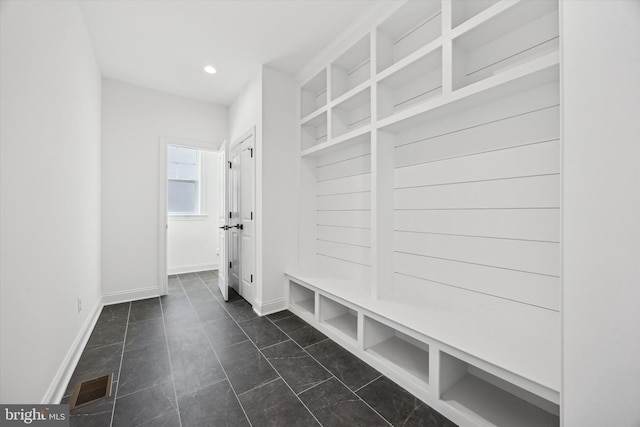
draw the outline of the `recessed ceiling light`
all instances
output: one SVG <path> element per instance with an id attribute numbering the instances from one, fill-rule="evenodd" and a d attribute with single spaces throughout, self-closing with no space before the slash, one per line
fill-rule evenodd
<path id="1" fill-rule="evenodd" d="M 204 67 L 204 71 L 210 74 L 215 74 L 217 72 L 216 68 L 210 65 L 208 65 Z"/>

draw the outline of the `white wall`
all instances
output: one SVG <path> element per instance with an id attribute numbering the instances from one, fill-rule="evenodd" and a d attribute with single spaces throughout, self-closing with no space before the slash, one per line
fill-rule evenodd
<path id="1" fill-rule="evenodd" d="M 202 150 L 203 180 L 203 207 L 205 216 L 192 218 L 178 216 L 169 218 L 167 234 L 167 268 L 169 274 L 175 274 L 198 271 L 217 269 L 219 264 L 219 232 L 218 228 L 219 224 L 221 195 L 220 188 L 220 158 L 217 152 Z"/>
<path id="2" fill-rule="evenodd" d="M 217 149 L 227 137 L 228 116 L 226 107 L 192 100 L 110 80 L 103 79 L 102 148 L 103 216 L 102 275 L 103 291 L 105 296 L 115 300 L 133 295 L 152 294 L 158 290 L 159 196 L 159 169 L 160 137 L 168 137 L 199 141 L 209 144 L 212 149 Z"/>
<path id="3" fill-rule="evenodd" d="M 262 143 L 262 70 L 249 82 L 229 108 L 229 121 L 230 147 L 239 142 L 241 137 L 248 132 L 251 128 L 255 127 L 255 189 L 255 228 L 255 261 L 254 272 L 256 296 L 261 288 L 261 279 L 262 259 L 260 255 L 262 238 L 262 229 L 263 225 L 261 199 L 263 182 L 261 178 L 262 170 L 261 155 Z"/>
<path id="4" fill-rule="evenodd" d="M 561 27 L 563 76 L 564 151 L 563 290 L 563 367 L 562 416 L 565 427 L 616 426 L 640 426 L 640 173 L 640 3 L 629 1 L 560 2 L 564 18 Z"/>
<path id="5" fill-rule="evenodd" d="M 297 199 L 300 176 L 299 169 L 299 157 L 297 130 L 297 85 L 291 76 L 267 67 L 263 67 L 262 121 L 263 127 L 261 156 L 262 180 L 262 261 L 261 287 L 256 291 L 259 301 L 266 311 L 270 311 L 270 305 L 275 306 L 286 297 L 286 283 L 283 272 L 297 265 L 297 224 L 298 208 Z"/>
<path id="6" fill-rule="evenodd" d="M 70 351 L 92 319 L 88 315 L 100 305 L 100 111 L 101 77 L 79 9 L 75 2 L 28 1 L 4 2 L 0 3 L 0 96 L 1 185 L 0 222 L 1 226 L 0 347 L 0 403 L 35 403 L 56 401 L 58 383 L 65 382 L 63 367 L 74 357 Z M 77 298 L 82 299 L 82 312 L 77 311 Z"/>
<path id="7" fill-rule="evenodd" d="M 254 126 L 256 126 L 256 138 L 261 135 L 262 119 L 262 72 L 260 72 L 253 78 L 252 78 L 244 89 L 229 107 L 229 126 L 230 144 L 232 145 L 237 142 L 240 138 Z"/>
<path id="8" fill-rule="evenodd" d="M 285 298 L 286 290 L 283 272 L 289 267 L 297 263 L 297 245 L 295 236 L 297 220 L 297 205 L 295 201 L 299 179 L 296 143 L 296 84 L 292 77 L 268 67 L 263 67 L 259 75 L 250 81 L 245 89 L 231 106 L 229 115 L 231 143 L 235 142 L 253 126 L 256 126 L 256 169 L 255 173 L 256 179 L 256 263 L 255 267 L 256 287 L 256 300 L 253 308 L 262 313 L 281 309 L 286 306 Z"/>

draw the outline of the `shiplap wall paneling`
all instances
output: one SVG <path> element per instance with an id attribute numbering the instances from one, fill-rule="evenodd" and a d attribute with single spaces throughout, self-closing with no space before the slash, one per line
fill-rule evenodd
<path id="1" fill-rule="evenodd" d="M 301 247 L 315 272 L 291 278 L 315 288 L 315 320 L 321 329 L 461 425 L 557 425 L 559 393 L 560 243 L 560 143 L 558 1 L 435 0 L 388 3 L 384 16 L 372 19 L 368 33 L 352 33 L 351 42 L 338 48 L 321 71 L 308 74 L 328 88 L 324 100 L 306 94 L 309 106 L 302 115 L 303 213 L 314 219 L 301 219 Z M 306 92 L 319 94 L 317 84 Z"/>
<path id="2" fill-rule="evenodd" d="M 313 157 L 303 157 L 301 160 L 301 173 L 299 197 L 300 198 L 298 222 L 299 244 L 299 267 L 306 271 L 315 271 L 317 263 L 317 250 L 316 245 L 317 233 L 316 228 L 319 222 L 331 223 L 331 218 L 321 218 L 316 207 L 317 163 L 317 159 Z"/>
<path id="3" fill-rule="evenodd" d="M 556 82 L 473 108 L 454 114 L 438 117 L 428 121 L 422 121 L 412 126 L 405 126 L 401 122 L 387 130 L 396 135 L 397 155 L 396 163 L 399 167 L 414 163 L 414 158 L 428 156 L 428 162 L 473 153 L 480 153 L 515 146 L 542 142 L 557 139 L 559 135 L 559 88 Z M 477 138 L 470 147 L 468 139 L 472 131 Z M 430 144 L 420 144 L 427 141 Z"/>
<path id="4" fill-rule="evenodd" d="M 556 84 L 533 90 L 531 98 L 516 96 L 483 107 L 480 115 L 474 109 L 396 135 L 394 183 L 395 187 L 395 270 L 404 290 L 409 277 L 554 311 L 559 311 L 560 269 L 559 260 L 560 155 L 559 136 L 559 117 Z"/>
<path id="5" fill-rule="evenodd" d="M 440 1 L 407 2 L 377 27 L 377 44 L 376 48 L 377 60 L 377 72 L 381 72 L 404 59 L 440 37 L 442 28 L 441 5 Z"/>
<path id="6" fill-rule="evenodd" d="M 316 236 L 316 248 L 319 266 L 329 272 L 354 279 L 360 282 L 368 282 L 371 276 L 371 145 L 369 138 L 364 142 L 319 156 L 316 161 L 315 203 L 317 223 L 314 228 Z"/>
<path id="7" fill-rule="evenodd" d="M 453 39 L 453 58 L 454 90 L 469 85 L 549 53 L 558 51 L 559 37 L 558 3 L 554 0 L 538 0 L 534 1 L 520 1 L 488 20 Z"/>

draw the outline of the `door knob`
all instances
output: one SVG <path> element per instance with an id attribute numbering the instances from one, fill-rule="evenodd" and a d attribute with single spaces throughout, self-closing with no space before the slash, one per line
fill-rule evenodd
<path id="1" fill-rule="evenodd" d="M 232 228 L 236 228 L 240 230 L 243 230 L 243 224 L 237 224 L 234 226 L 229 227 Z"/>
<path id="2" fill-rule="evenodd" d="M 219 229 L 222 229 L 226 231 L 229 230 L 230 227 L 226 225 L 219 227 Z"/>

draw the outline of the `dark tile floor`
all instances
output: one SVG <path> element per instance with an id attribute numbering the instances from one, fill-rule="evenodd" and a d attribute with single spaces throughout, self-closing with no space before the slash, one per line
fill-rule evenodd
<path id="1" fill-rule="evenodd" d="M 452 423 L 289 311 L 258 317 L 247 302 L 234 293 L 229 302 L 224 302 L 218 290 L 216 271 L 169 276 L 169 296 L 107 306 L 103 310 L 69 384 L 62 403 L 67 403 L 76 382 L 113 372 L 112 397 L 72 411 L 71 426 L 121 427 L 130 426 L 336 426 L 419 426 L 450 427 Z"/>

